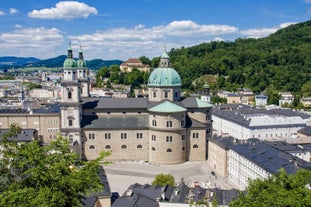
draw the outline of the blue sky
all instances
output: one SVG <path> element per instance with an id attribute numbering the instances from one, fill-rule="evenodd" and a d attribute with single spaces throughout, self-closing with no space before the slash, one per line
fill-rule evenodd
<path id="1" fill-rule="evenodd" d="M 188 47 L 205 42 L 222 40 L 233 41 L 237 38 L 257 38 L 264 37 L 280 29 L 292 24 L 309 20 L 311 16 L 311 0 L 96 0 L 66 1 L 44 0 L 0 0 L 0 56 L 8 56 L 35 57 L 43 59 L 65 54 L 68 46 L 68 42 L 72 43 L 74 56 L 77 57 L 78 49 L 81 44 L 86 60 L 98 58 L 106 60 L 113 59 L 127 60 L 132 57 L 139 57 L 144 55 L 151 58 L 161 55 L 165 45 L 168 51 L 172 48 Z"/>

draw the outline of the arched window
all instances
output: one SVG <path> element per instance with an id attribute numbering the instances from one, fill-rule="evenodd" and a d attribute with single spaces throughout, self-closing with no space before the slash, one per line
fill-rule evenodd
<path id="1" fill-rule="evenodd" d="M 68 99 L 71 99 L 72 97 L 72 92 L 70 90 L 68 93 Z"/>
<path id="2" fill-rule="evenodd" d="M 105 148 L 106 149 L 111 149 L 111 146 L 110 145 L 106 145 Z"/>
<path id="3" fill-rule="evenodd" d="M 142 149 L 142 145 L 137 145 L 137 149 Z"/>
<path id="4" fill-rule="evenodd" d="M 166 124 L 167 127 L 172 127 L 172 121 L 167 121 Z"/>
<path id="5" fill-rule="evenodd" d="M 95 148 L 95 146 L 94 145 L 90 145 L 89 148 L 89 149 L 94 150 Z"/>
<path id="6" fill-rule="evenodd" d="M 122 149 L 127 149 L 127 146 L 126 145 L 122 145 L 121 148 Z"/>
<path id="7" fill-rule="evenodd" d="M 152 122 L 152 126 L 157 126 L 157 124 L 156 120 L 153 120 Z"/>
<path id="8" fill-rule="evenodd" d="M 199 145 L 195 144 L 194 143 L 193 148 L 198 148 L 198 146 Z"/>
<path id="9" fill-rule="evenodd" d="M 156 151 L 155 147 L 152 147 L 152 151 Z"/>
<path id="10" fill-rule="evenodd" d="M 165 151 L 168 152 L 172 152 L 172 150 L 173 149 L 169 148 Z"/>

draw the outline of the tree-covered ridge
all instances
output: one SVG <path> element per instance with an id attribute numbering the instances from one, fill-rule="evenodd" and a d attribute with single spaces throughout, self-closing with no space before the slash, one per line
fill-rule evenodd
<path id="1" fill-rule="evenodd" d="M 242 87 L 250 88 L 257 93 L 262 92 L 269 88 L 276 91 L 282 91 L 299 92 L 304 84 L 310 81 L 311 61 L 311 21 L 296 24 L 280 30 L 273 34 L 265 38 L 257 39 L 238 39 L 233 42 L 226 42 L 222 41 L 218 42 L 203 43 L 199 45 L 187 48 L 173 49 L 169 53 L 172 65 L 180 74 L 185 88 L 189 88 L 193 80 L 205 74 L 219 75 L 217 83 L 211 87 L 225 89 L 230 91 Z"/>

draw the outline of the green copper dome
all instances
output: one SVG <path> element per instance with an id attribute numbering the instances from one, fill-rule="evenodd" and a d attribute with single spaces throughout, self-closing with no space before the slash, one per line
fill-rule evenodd
<path id="1" fill-rule="evenodd" d="M 77 65 L 76 61 L 72 58 L 66 58 L 66 59 L 63 64 L 63 67 L 66 68 L 75 68 Z"/>
<path id="2" fill-rule="evenodd" d="M 165 52 L 161 55 L 159 68 L 156 69 L 152 71 L 149 77 L 148 82 L 148 86 L 181 86 L 181 79 L 177 71 L 174 69 L 170 67 L 170 58 L 166 52 L 164 51 Z"/>
<path id="3" fill-rule="evenodd" d="M 86 61 L 79 59 L 77 61 L 77 66 L 78 68 L 82 68 L 86 67 Z"/>
<path id="4" fill-rule="evenodd" d="M 181 86 L 181 79 L 179 75 L 175 69 L 171 68 L 156 68 L 150 75 L 148 81 L 148 86 Z"/>

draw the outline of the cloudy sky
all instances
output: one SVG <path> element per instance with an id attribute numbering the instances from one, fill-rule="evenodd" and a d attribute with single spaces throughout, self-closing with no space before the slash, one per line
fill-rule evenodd
<path id="1" fill-rule="evenodd" d="M 187 47 L 214 40 L 234 41 L 238 37 L 247 38 L 252 37 L 257 38 L 264 37 L 288 25 L 309 20 L 311 16 L 311 0 L 92 0 L 70 1 L 40 0 L 0 0 L 0 56 L 36 57 L 42 59 L 54 57 L 59 55 L 66 54 L 68 43 L 72 43 L 74 56 L 77 56 L 79 46 L 81 45 L 87 60 L 98 58 L 106 60 L 115 59 L 126 60 L 132 57 L 146 56 L 150 58 L 161 55 L 165 45 L 168 51 L 173 48 Z"/>

